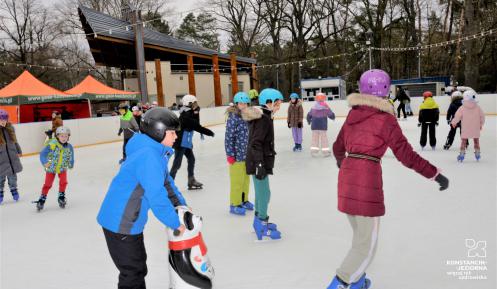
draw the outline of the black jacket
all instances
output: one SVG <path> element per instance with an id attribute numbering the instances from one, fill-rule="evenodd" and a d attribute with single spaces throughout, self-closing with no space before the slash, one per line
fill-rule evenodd
<path id="1" fill-rule="evenodd" d="M 457 111 L 462 105 L 462 97 L 454 97 L 452 100 L 447 112 L 447 116 L 446 117 L 447 121 L 451 121 L 454 118 L 455 114 Z"/>
<path id="2" fill-rule="evenodd" d="M 396 95 L 395 99 L 392 101 L 394 102 L 398 100 L 399 102 L 403 103 L 405 101 L 411 102 L 409 97 L 405 91 L 406 90 L 400 89 L 398 93 Z"/>
<path id="3" fill-rule="evenodd" d="M 256 171 L 256 166 L 260 163 L 264 166 L 267 174 L 273 174 L 274 165 L 276 153 L 274 149 L 274 126 L 270 111 L 266 109 L 261 109 L 257 107 L 250 107 L 243 111 L 242 112 L 242 118 L 249 123 L 249 138 L 246 157 L 246 174 L 253 175 Z"/>
<path id="4" fill-rule="evenodd" d="M 419 117 L 418 119 L 419 123 L 437 123 L 439 120 L 439 110 L 438 108 L 435 108 L 431 109 L 423 109 L 419 111 Z"/>
<path id="5" fill-rule="evenodd" d="M 199 112 L 193 110 L 189 108 L 182 108 L 179 118 L 181 128 L 177 134 L 177 138 L 173 146 L 173 148 L 177 149 L 181 147 L 182 139 L 184 131 L 195 131 L 208 136 L 214 136 L 214 133 L 209 129 L 201 126 L 199 119 Z"/>

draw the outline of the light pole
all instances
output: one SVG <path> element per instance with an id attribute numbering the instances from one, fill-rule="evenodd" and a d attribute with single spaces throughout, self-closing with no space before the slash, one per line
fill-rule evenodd
<path id="1" fill-rule="evenodd" d="M 372 41 L 373 31 L 372 33 L 371 29 L 368 29 L 367 33 L 366 31 L 366 45 L 368 45 L 369 55 L 369 68 L 371 71 L 372 67 L 372 54 L 371 49 Z"/>
<path id="2" fill-rule="evenodd" d="M 419 43 L 417 44 L 418 52 L 418 77 L 420 80 L 421 76 L 421 43 Z"/>

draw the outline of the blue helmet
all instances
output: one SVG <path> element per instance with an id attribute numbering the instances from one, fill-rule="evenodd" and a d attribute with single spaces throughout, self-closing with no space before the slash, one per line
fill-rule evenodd
<path id="1" fill-rule="evenodd" d="M 244 92 L 237 92 L 234 96 L 233 102 L 236 104 L 239 103 L 244 103 L 248 104 L 250 103 L 250 99 L 248 94 Z"/>
<path id="2" fill-rule="evenodd" d="M 283 101 L 283 96 L 280 91 L 277 90 L 272 88 L 267 88 L 263 90 L 262 90 L 259 95 L 259 104 L 262 105 L 266 105 L 267 101 L 272 101 L 273 103 L 277 100 L 279 100 Z"/>
<path id="3" fill-rule="evenodd" d="M 290 95 L 290 99 L 298 99 L 301 97 L 296 93 L 291 93 Z"/>

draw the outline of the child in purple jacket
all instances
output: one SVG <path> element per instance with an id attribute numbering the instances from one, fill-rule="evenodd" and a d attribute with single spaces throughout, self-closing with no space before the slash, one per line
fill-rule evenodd
<path id="1" fill-rule="evenodd" d="M 335 115 L 325 101 L 327 96 L 323 93 L 318 93 L 316 96 L 316 103 L 307 115 L 307 121 L 311 126 L 312 134 L 311 155 L 316 156 L 320 150 L 321 150 L 324 157 L 327 157 L 331 155 L 330 149 L 327 136 L 328 122 L 328 118 L 335 120 Z"/>

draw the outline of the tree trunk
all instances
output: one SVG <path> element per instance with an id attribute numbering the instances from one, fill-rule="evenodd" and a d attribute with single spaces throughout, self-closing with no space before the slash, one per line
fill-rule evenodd
<path id="1" fill-rule="evenodd" d="M 464 71 L 465 81 L 465 85 L 472 87 L 476 92 L 479 88 L 479 59 L 478 55 L 480 48 L 479 42 L 476 38 L 475 40 L 466 41 L 464 45 L 466 49 L 465 66 Z M 465 26 L 464 30 L 466 35 L 472 35 L 480 32 L 479 7 L 479 0 L 466 0 L 464 4 L 465 4 Z"/>

